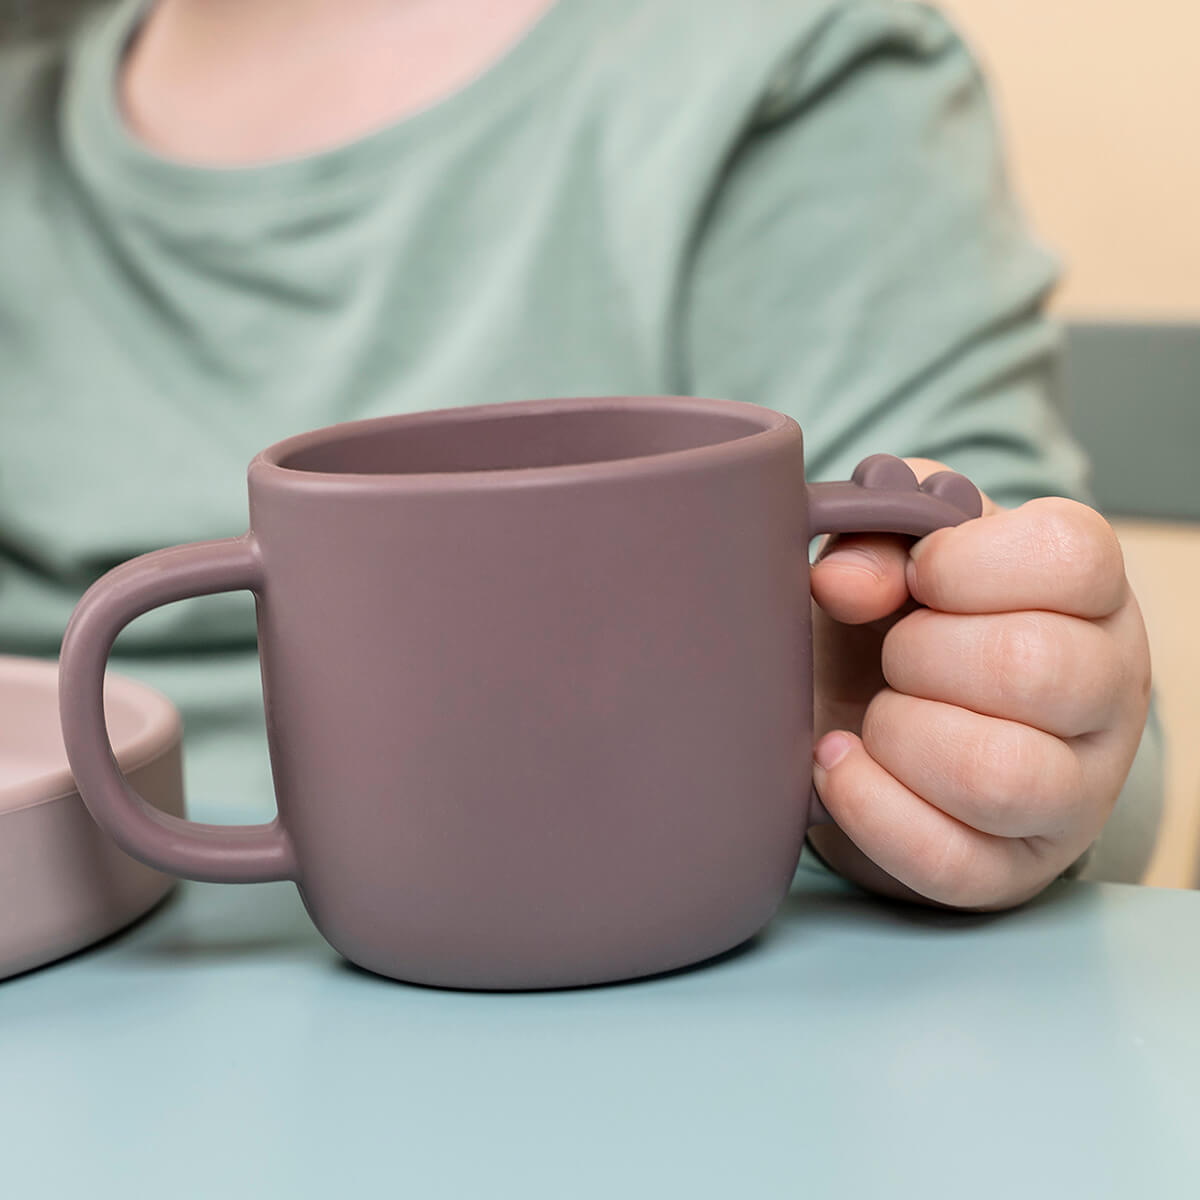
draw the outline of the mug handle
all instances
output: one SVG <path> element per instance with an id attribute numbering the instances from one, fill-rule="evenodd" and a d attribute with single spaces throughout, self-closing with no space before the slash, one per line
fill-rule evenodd
<path id="1" fill-rule="evenodd" d="M 166 814 L 147 803 L 124 779 L 108 739 L 103 706 L 103 684 L 107 661 L 117 635 L 133 618 L 161 605 L 201 595 L 247 589 L 260 596 L 264 581 L 259 547 L 250 533 L 240 537 L 181 545 L 139 556 L 108 572 L 87 590 L 71 617 L 62 644 L 59 669 L 59 709 L 67 757 L 79 791 L 91 815 L 124 851 L 145 864 L 180 877 L 210 882 L 260 882 L 297 878 L 292 843 L 277 818 L 266 824 L 239 826 L 203 824 Z"/>
<path id="2" fill-rule="evenodd" d="M 850 481 L 808 483 L 809 536 L 853 532 L 887 532 L 922 537 L 938 529 L 959 524 L 982 515 L 982 496 L 968 478 L 951 471 L 939 471 L 920 483 L 912 470 L 901 458 L 878 453 L 859 462 Z M 809 825 L 833 823 L 814 787 L 811 792 Z"/>

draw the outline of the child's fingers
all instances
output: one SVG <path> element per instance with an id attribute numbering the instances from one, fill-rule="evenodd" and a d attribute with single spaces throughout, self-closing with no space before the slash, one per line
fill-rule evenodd
<path id="1" fill-rule="evenodd" d="M 1090 797 L 1081 760 L 1070 743 L 1020 722 L 989 717 L 952 704 L 906 696 L 889 688 L 880 692 L 870 704 L 863 723 L 863 743 L 871 758 L 903 785 L 946 814 L 982 832 L 1007 838 L 1040 837 L 1058 840 L 1084 826 Z"/>
<path id="2" fill-rule="evenodd" d="M 1064 739 L 1108 728 L 1124 703 L 1128 674 L 1126 658 L 1108 626 L 1116 617 L 1099 623 L 1048 611 L 990 614 L 954 614 L 919 608 L 891 628 L 883 644 L 882 667 L 887 683 L 898 692 L 925 699 L 942 701 L 992 717 L 1021 722 Z"/>
<path id="3" fill-rule="evenodd" d="M 921 604 L 945 612 L 976 613 L 1043 609 L 1093 619 L 1111 614 L 1123 604 L 1128 594 L 1121 549 L 1112 529 L 1100 514 L 1084 505 L 1059 497 L 1031 501 L 1016 509 L 999 512 L 985 520 L 936 531 L 911 549 L 907 581 L 909 591 Z"/>
<path id="4" fill-rule="evenodd" d="M 936 808 L 901 783 L 870 757 L 859 738 L 838 730 L 825 736 L 818 745 L 813 777 L 820 797 L 839 827 L 864 854 L 896 880 L 928 899 L 956 907 L 978 909 L 1010 905 L 1037 893 L 1049 875 L 1038 841 L 1005 838 L 982 832 Z"/>
<path id="5" fill-rule="evenodd" d="M 811 589 L 816 603 L 835 621 L 850 625 L 860 625 L 884 618 L 899 609 L 908 598 L 906 570 L 911 539 L 879 534 L 844 534 L 831 539 L 812 568 Z"/>

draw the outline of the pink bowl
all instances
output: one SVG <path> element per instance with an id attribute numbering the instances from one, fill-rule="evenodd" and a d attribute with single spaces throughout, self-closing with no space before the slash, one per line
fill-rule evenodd
<path id="1" fill-rule="evenodd" d="M 52 961 L 110 935 L 152 908 L 172 888 L 174 880 L 127 857 L 94 823 L 77 793 L 61 739 L 57 692 L 57 663 L 0 655 L 0 979 Z M 132 785 L 153 805 L 173 815 L 183 815 L 180 715 L 168 699 L 143 684 L 109 674 L 105 688 L 105 713 L 117 762 Z"/>

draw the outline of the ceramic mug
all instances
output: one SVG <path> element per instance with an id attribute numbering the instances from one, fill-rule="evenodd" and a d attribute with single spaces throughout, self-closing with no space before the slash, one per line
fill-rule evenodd
<path id="1" fill-rule="evenodd" d="M 155 551 L 111 570 L 80 600 L 63 641 L 60 672 L 61 721 L 71 767 L 89 811 L 127 853 L 165 872 L 206 881 L 295 880 L 316 927 L 343 956 L 378 974 L 434 985 L 507 989 L 575 985 L 642 976 L 704 960 L 748 940 L 768 922 L 788 892 L 808 826 L 822 814 L 811 797 L 812 671 L 808 546 L 815 534 L 885 530 L 919 536 L 980 514 L 980 495 L 964 477 L 944 471 L 921 485 L 898 458 L 868 458 L 848 482 L 805 484 L 802 429 L 787 415 L 746 403 L 679 396 L 560 399 L 472 406 L 350 423 L 290 438 L 260 453 L 249 466 L 250 531 L 243 536 Z M 106 660 L 116 635 L 135 616 L 172 600 L 237 589 L 253 591 L 278 819 L 242 828 L 193 823 L 151 808 L 122 778 L 107 741 L 101 699 Z"/>

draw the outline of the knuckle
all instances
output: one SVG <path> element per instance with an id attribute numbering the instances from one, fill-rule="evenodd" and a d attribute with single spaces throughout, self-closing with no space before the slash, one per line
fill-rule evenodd
<path id="1" fill-rule="evenodd" d="M 993 621 L 983 639 L 981 677 L 993 680 L 1003 704 L 1023 709 L 1037 706 L 1060 696 L 1066 667 L 1066 653 L 1062 641 L 1047 624 L 1046 618 L 1035 612 L 1021 612 Z"/>
<path id="2" fill-rule="evenodd" d="M 980 880 L 976 862 L 977 856 L 971 841 L 968 837 L 956 832 L 945 837 L 941 844 L 930 857 L 930 867 L 926 878 L 927 890 L 930 898 L 955 907 L 965 907 L 974 904 Z"/>
<path id="3" fill-rule="evenodd" d="M 1022 728 L 1011 723 L 997 721 L 992 728 L 977 740 L 971 753 L 962 756 L 963 777 L 958 781 L 966 793 L 979 805 L 994 811 L 1008 808 L 1026 801 L 1044 786 L 1045 764 L 1035 742 L 1024 734 Z"/>
<path id="4" fill-rule="evenodd" d="M 980 740 L 972 760 L 973 776 L 970 795 L 977 806 L 994 814 L 1006 814 L 1006 822 L 1015 832 L 1064 832 L 1079 819 L 1084 792 L 1079 762 L 1067 745 L 1050 736 L 1006 721 Z"/>
<path id="5" fill-rule="evenodd" d="M 1057 568 L 1069 576 L 1082 595 L 1107 597 L 1113 591 L 1114 582 L 1124 578 L 1124 561 L 1119 541 L 1113 528 L 1101 514 L 1086 505 L 1069 499 L 1054 497 L 1031 502 L 1038 521 L 1038 531 L 1045 550 Z"/>
<path id="6" fill-rule="evenodd" d="M 987 909 L 1005 905 L 1013 891 L 1012 869 L 1008 854 L 997 856 L 995 846 L 982 841 L 976 836 L 964 833 L 955 833 L 946 838 L 932 857 L 932 865 L 927 877 L 927 895 L 940 903 L 959 909 Z"/>

